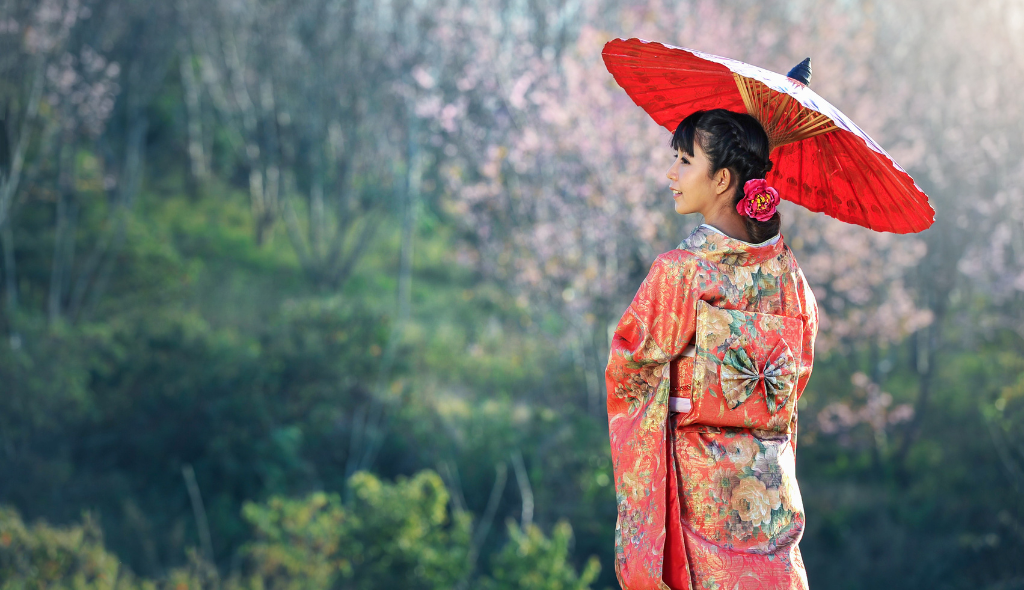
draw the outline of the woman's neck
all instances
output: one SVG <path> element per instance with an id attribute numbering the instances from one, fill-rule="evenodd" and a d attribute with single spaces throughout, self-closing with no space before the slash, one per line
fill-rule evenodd
<path id="1" fill-rule="evenodd" d="M 713 227 L 729 237 L 735 239 L 749 243 L 751 239 L 744 222 L 738 213 L 734 211 L 728 212 L 719 210 L 705 216 L 704 223 Z"/>

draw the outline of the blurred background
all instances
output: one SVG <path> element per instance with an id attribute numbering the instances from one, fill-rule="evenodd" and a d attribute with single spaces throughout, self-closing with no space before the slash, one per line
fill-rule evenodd
<path id="1" fill-rule="evenodd" d="M 599 51 L 610 38 L 638 36 L 744 60 L 782 73 L 811 55 L 816 91 L 852 117 L 906 168 L 933 200 L 937 223 L 919 235 L 876 234 L 786 205 L 782 230 L 812 284 L 823 315 L 814 374 L 802 400 L 798 470 L 808 521 L 801 547 L 812 588 L 1024 588 L 1024 160 L 1024 5 L 1016 0 L 717 0 L 636 1 L 522 0 L 0 0 L 0 588 L 265 588 L 552 589 L 617 588 L 613 565 L 614 501 L 602 375 L 611 331 L 657 255 L 674 247 L 701 219 L 675 215 L 664 174 L 674 158 L 667 133 L 630 102 L 603 67 Z"/>

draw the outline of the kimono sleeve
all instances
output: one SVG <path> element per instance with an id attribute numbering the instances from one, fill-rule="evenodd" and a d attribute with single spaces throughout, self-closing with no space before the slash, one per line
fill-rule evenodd
<path id="1" fill-rule="evenodd" d="M 798 270 L 798 294 L 804 328 L 801 363 L 796 388 L 796 395 L 799 400 L 807 386 L 813 367 L 814 345 L 818 329 L 818 307 L 813 293 L 802 272 Z M 794 453 L 797 447 L 798 431 L 797 425 L 798 419 L 798 412 L 794 410 L 790 429 L 792 434 L 791 443 Z"/>
<path id="2" fill-rule="evenodd" d="M 818 329 L 818 309 L 815 297 L 802 272 L 798 270 L 799 284 L 799 296 L 804 328 L 802 351 L 801 366 L 796 389 L 798 400 L 805 389 L 812 371 L 814 352 L 814 345 Z"/>
<path id="3" fill-rule="evenodd" d="M 696 296 L 693 280 L 697 268 L 689 253 L 677 250 L 658 257 L 636 295 L 615 329 L 606 374 L 609 411 L 612 415 L 623 408 L 621 404 L 628 404 L 631 409 L 641 404 L 655 388 L 663 375 L 663 367 L 679 356 L 694 336 Z"/>
<path id="4" fill-rule="evenodd" d="M 644 590 L 663 587 L 663 556 L 666 538 L 670 453 L 667 444 L 667 423 L 670 388 L 668 369 L 672 360 L 680 355 L 695 332 L 695 262 L 689 252 L 678 250 L 659 256 L 614 332 L 606 376 L 610 443 L 617 501 L 616 548 L 615 572 L 624 590 Z"/>

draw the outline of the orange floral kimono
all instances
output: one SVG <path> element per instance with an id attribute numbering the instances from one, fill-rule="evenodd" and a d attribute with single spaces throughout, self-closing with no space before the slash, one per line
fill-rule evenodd
<path id="1" fill-rule="evenodd" d="M 780 239 L 754 245 L 727 237 L 708 225 L 699 226 L 676 250 L 660 255 L 616 328 L 606 374 L 610 436 L 617 499 L 616 572 L 623 590 L 681 589 L 807 588 L 806 575 L 797 545 L 805 525 L 802 502 L 795 478 L 796 404 L 811 373 L 818 314 L 814 297 L 789 248 Z M 670 397 L 687 398 L 693 407 L 688 413 L 669 413 Z"/>

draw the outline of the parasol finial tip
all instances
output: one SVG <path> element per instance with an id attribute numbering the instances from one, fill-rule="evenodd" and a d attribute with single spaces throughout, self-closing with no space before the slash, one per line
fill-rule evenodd
<path id="1" fill-rule="evenodd" d="M 811 58 L 807 57 L 797 65 L 790 70 L 787 76 L 804 84 L 809 85 L 812 73 L 811 68 Z"/>

